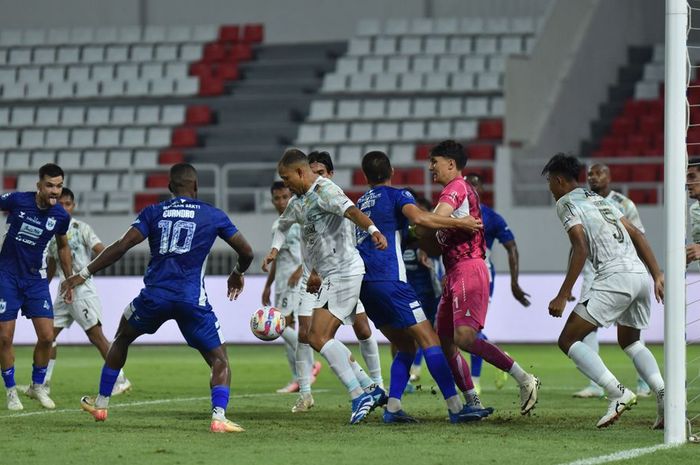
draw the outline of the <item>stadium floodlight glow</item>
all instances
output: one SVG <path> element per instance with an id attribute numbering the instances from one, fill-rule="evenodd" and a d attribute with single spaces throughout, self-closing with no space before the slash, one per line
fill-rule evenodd
<path id="1" fill-rule="evenodd" d="M 688 5 L 686 0 L 666 0 L 665 75 L 665 131 L 664 162 L 665 167 L 664 182 L 664 209 L 666 229 L 665 262 L 665 331 L 664 335 L 665 385 L 665 444 L 681 444 L 686 442 L 686 393 L 685 384 L 686 366 L 685 325 L 686 303 L 685 270 L 685 242 L 686 208 L 685 178 L 687 161 L 685 136 L 687 131 L 686 108 L 687 70 L 686 66 L 687 48 Z"/>

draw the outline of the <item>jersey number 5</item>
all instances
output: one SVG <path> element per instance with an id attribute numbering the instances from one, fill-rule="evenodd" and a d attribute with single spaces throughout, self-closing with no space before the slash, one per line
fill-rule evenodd
<path id="1" fill-rule="evenodd" d="M 197 223 L 179 220 L 174 223 L 169 220 L 162 220 L 158 222 L 158 226 L 161 230 L 161 239 L 159 252 L 162 256 L 169 253 L 184 254 L 190 251 L 194 234 L 196 229 Z M 181 235 L 183 231 L 187 234 L 182 242 Z"/>
<path id="2" fill-rule="evenodd" d="M 612 212 L 609 208 L 603 208 L 599 207 L 598 209 L 601 214 L 605 220 L 607 222 L 612 225 L 616 228 L 616 232 L 612 236 L 620 243 L 624 242 L 624 235 L 618 221 L 615 217 Z"/>

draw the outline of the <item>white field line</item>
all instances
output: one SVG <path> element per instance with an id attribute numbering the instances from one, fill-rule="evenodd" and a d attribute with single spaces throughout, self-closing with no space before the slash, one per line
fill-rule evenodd
<path id="1" fill-rule="evenodd" d="M 164 399 L 159 399 L 144 401 L 140 401 L 125 403 L 119 403 L 110 405 L 109 409 L 135 407 L 136 406 L 151 405 L 209 400 L 211 397 L 205 397 L 176 398 Z M 73 412 L 80 412 L 82 409 L 60 409 L 58 410 L 44 410 L 0 416 L 1 419 L 10 418 L 19 418 L 40 415 L 55 414 Z M 279 393 L 255 393 L 249 394 L 230 395 L 232 399 L 239 399 L 263 397 L 281 397 Z M 328 392 L 329 390 L 325 389 L 313 390 L 314 393 Z"/>
<path id="2" fill-rule="evenodd" d="M 652 453 L 656 451 L 676 447 L 672 445 L 660 444 L 654 446 L 625 450 L 606 455 L 578 460 L 560 465 L 595 465 L 618 461 L 631 459 Z"/>

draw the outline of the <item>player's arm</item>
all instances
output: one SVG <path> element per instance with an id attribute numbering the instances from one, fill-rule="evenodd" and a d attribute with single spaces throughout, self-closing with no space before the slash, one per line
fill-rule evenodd
<path id="1" fill-rule="evenodd" d="M 276 227 L 273 231 L 273 237 L 270 251 L 269 251 L 267 256 L 263 259 L 262 266 L 262 270 L 266 272 L 270 272 L 270 264 L 275 260 L 278 253 L 286 239 L 286 236 L 292 225 L 298 222 L 294 208 L 295 208 L 291 201 L 290 201 L 284 211 L 280 216 Z"/>
<path id="2" fill-rule="evenodd" d="M 262 295 L 262 305 L 271 305 L 271 301 L 270 296 L 272 283 L 274 282 L 276 274 L 276 260 L 271 263 L 269 268 L 269 272 L 265 283 Z"/>
<path id="3" fill-rule="evenodd" d="M 443 217 L 450 217 L 454 211 L 454 207 L 447 203 L 443 202 L 439 202 L 433 211 L 434 214 Z M 417 225 L 415 229 L 416 236 L 419 238 L 425 237 L 433 233 L 431 229 L 424 226 Z"/>
<path id="4" fill-rule="evenodd" d="M 94 257 L 98 256 L 106 248 L 102 242 L 95 244 L 92 248 L 92 252 Z"/>
<path id="5" fill-rule="evenodd" d="M 449 216 L 442 216 L 434 213 L 423 211 L 414 204 L 409 203 L 402 206 L 402 213 L 409 221 L 417 226 L 432 229 L 447 229 L 449 228 L 462 229 L 469 232 L 473 232 L 483 228 L 482 221 L 469 216 L 462 218 L 453 218 Z"/>
<path id="6" fill-rule="evenodd" d="M 654 280 L 654 290 L 657 301 L 663 301 L 664 295 L 664 276 L 660 269 L 653 252 L 644 234 L 623 216 L 620 220 L 629 234 L 640 258 L 646 266 Z"/>
<path id="7" fill-rule="evenodd" d="M 141 232 L 134 227 L 130 227 L 122 237 L 107 247 L 81 271 L 77 274 L 71 276 L 69 272 L 66 276 L 70 276 L 61 285 L 61 294 L 85 282 L 93 274 L 111 265 L 123 257 L 126 252 L 138 244 L 142 242 L 145 238 Z"/>
<path id="8" fill-rule="evenodd" d="M 694 261 L 700 260 L 700 244 L 689 244 L 686 248 L 686 263 L 689 264 Z"/>
<path id="9" fill-rule="evenodd" d="M 387 245 L 387 241 L 384 236 L 374 224 L 371 219 L 355 206 L 350 206 L 344 211 L 344 216 L 350 220 L 362 229 L 366 231 L 371 235 L 373 243 L 374 243 L 377 249 L 382 250 L 386 249 Z"/>
<path id="10" fill-rule="evenodd" d="M 71 276 L 72 272 L 72 255 L 66 234 L 60 235 L 55 235 L 56 242 L 58 259 L 62 270 L 65 276 Z M 72 303 L 72 290 L 69 290 L 64 293 L 64 301 L 67 303 Z"/>
<path id="11" fill-rule="evenodd" d="M 572 247 L 572 251 L 566 275 L 563 283 L 557 295 L 549 304 L 549 314 L 555 317 L 561 317 L 567 302 L 568 298 L 572 293 L 573 287 L 584 266 L 586 260 L 588 256 L 588 245 L 583 226 L 577 223 L 568 230 L 568 235 Z"/>
<path id="12" fill-rule="evenodd" d="M 515 299 L 519 301 L 522 305 L 526 307 L 530 305 L 529 294 L 525 293 L 520 287 L 518 279 L 519 277 L 519 254 L 515 240 L 511 240 L 502 244 L 507 251 L 510 275 L 511 279 L 511 290 Z"/>
<path id="13" fill-rule="evenodd" d="M 240 232 L 237 232 L 225 241 L 235 250 L 238 255 L 238 261 L 228 278 L 228 296 L 230 300 L 234 300 L 239 296 L 243 289 L 244 285 L 244 272 L 248 269 L 254 258 L 254 254 L 251 246 Z"/>
<path id="14" fill-rule="evenodd" d="M 51 282 L 54 277 L 56 273 L 57 267 L 56 260 L 51 256 L 49 256 L 47 260 L 47 278 L 48 282 Z"/>

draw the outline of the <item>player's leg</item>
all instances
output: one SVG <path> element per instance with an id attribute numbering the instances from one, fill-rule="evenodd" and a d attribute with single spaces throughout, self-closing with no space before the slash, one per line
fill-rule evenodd
<path id="1" fill-rule="evenodd" d="M 280 289 L 280 292 L 275 292 L 275 305 L 285 318 L 286 324 L 281 336 L 285 343 L 285 353 L 292 377 L 290 381 L 284 386 L 276 391 L 279 393 L 288 393 L 299 391 L 298 375 L 296 367 L 296 348 L 298 341 L 298 334 L 295 325 L 293 310 L 294 304 L 292 300 L 297 294 L 289 289 Z"/>
<path id="2" fill-rule="evenodd" d="M 355 319 L 353 323 L 353 329 L 360 344 L 360 350 L 369 372 L 370 377 L 375 384 L 383 387 L 384 384 L 381 372 L 381 365 L 378 345 L 376 339 L 373 335 L 369 324 L 369 320 L 366 313 L 362 302 L 358 301 L 358 306 Z"/>
<path id="3" fill-rule="evenodd" d="M 7 404 L 8 410 L 22 410 L 23 406 L 18 395 L 15 379 L 15 358 L 13 346 L 13 340 L 16 322 L 16 319 L 0 321 L 0 371 L 6 390 Z M 7 307 L 0 317 L 6 317 Z M 15 318 L 17 313 L 15 310 Z"/>
<path id="4" fill-rule="evenodd" d="M 211 369 L 210 387 L 211 391 L 212 418 L 210 430 L 217 433 L 238 432 L 246 431 L 241 426 L 226 418 L 226 412 L 230 396 L 230 388 L 231 372 L 225 346 L 223 344 L 215 348 L 205 352 L 201 351 L 204 358 Z"/>
<path id="5" fill-rule="evenodd" d="M 44 408 L 51 409 L 55 409 L 55 403 L 50 398 L 47 389 L 45 385 L 45 381 L 52 344 L 54 339 L 53 328 L 53 318 L 39 317 L 34 317 L 32 321 L 37 337 L 37 342 L 34 349 L 32 373 L 31 396 L 39 401 Z"/>
<path id="6" fill-rule="evenodd" d="M 71 304 L 66 304 L 61 297 L 57 297 L 54 303 L 54 317 L 53 322 L 54 334 L 46 375 L 45 382 L 48 391 L 50 392 L 50 385 L 57 358 L 57 339 L 62 330 L 71 326 L 74 320 L 72 318 L 70 310 Z M 27 388 L 31 390 L 31 386 Z"/>
<path id="7" fill-rule="evenodd" d="M 390 377 L 390 382 L 387 405 L 383 418 L 384 423 L 413 423 L 417 421 L 411 416 L 404 412 L 401 403 L 401 399 L 409 380 L 411 363 L 415 357 L 416 345 L 414 341 L 405 331 L 392 328 L 389 325 L 379 326 L 379 329 L 387 338 L 396 349 L 391 366 Z"/>
<path id="8" fill-rule="evenodd" d="M 477 393 L 481 394 L 480 378 L 482 369 L 483 362 L 483 358 L 479 356 L 474 354 L 470 354 L 471 370 L 471 376 Z M 478 339 L 489 340 L 481 330 L 477 334 Z"/>
<path id="9" fill-rule="evenodd" d="M 604 389 L 590 379 L 589 384 L 584 388 L 574 393 L 572 397 L 579 398 L 598 398 L 604 396 Z M 586 335 L 582 341 L 585 344 L 595 353 L 599 353 L 599 344 L 597 328 Z"/>
<path id="10" fill-rule="evenodd" d="M 298 341 L 295 353 L 295 361 L 299 387 L 299 396 L 292 408 L 292 413 L 300 413 L 309 411 L 314 405 L 314 400 L 311 393 L 311 386 L 315 380 L 316 376 L 320 370 L 320 362 L 314 362 L 313 350 L 309 342 L 309 333 L 311 325 L 312 305 L 310 301 L 306 303 L 302 302 L 299 307 L 297 316 L 298 332 Z"/>

